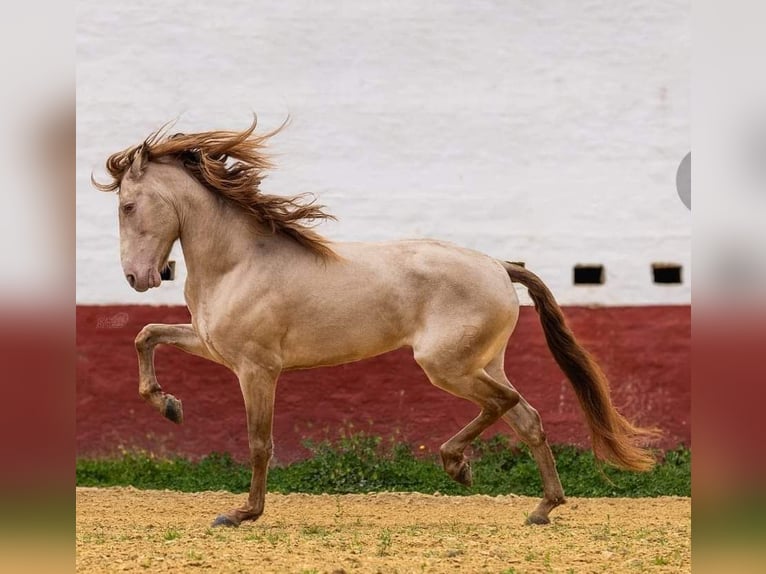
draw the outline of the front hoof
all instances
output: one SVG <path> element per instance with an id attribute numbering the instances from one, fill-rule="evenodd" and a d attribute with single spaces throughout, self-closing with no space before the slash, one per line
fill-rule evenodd
<path id="1" fill-rule="evenodd" d="M 545 525 L 550 523 L 550 519 L 546 516 L 539 514 L 532 513 L 528 516 L 526 520 L 526 525 Z"/>
<path id="2" fill-rule="evenodd" d="M 212 522 L 212 527 L 238 527 L 239 523 L 234 519 L 226 515 L 220 515 Z"/>
<path id="3" fill-rule="evenodd" d="M 166 398 L 163 414 L 167 419 L 177 424 L 181 424 L 183 421 L 183 410 L 181 401 L 172 396 L 168 395 Z"/>

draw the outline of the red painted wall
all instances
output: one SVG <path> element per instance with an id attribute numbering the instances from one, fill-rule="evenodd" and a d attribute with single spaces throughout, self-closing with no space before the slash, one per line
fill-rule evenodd
<path id="1" fill-rule="evenodd" d="M 158 348 L 155 361 L 158 379 L 163 388 L 183 401 L 185 420 L 182 426 L 173 425 L 141 400 L 137 391 L 137 361 L 132 340 L 146 322 L 181 323 L 190 321 L 186 307 L 124 306 L 77 306 L 77 456 L 98 456 L 116 453 L 120 447 L 139 447 L 161 454 L 180 454 L 194 457 L 214 452 L 230 452 L 236 459 L 247 460 L 248 452 L 243 402 L 236 379 L 227 369 L 171 348 Z M 375 358 L 343 366 L 286 373 L 281 377 L 277 394 L 274 435 L 276 462 L 289 462 L 307 455 L 302 445 L 303 438 L 336 437 L 339 429 L 351 427 L 384 436 L 396 433 L 404 440 L 434 451 L 478 413 L 474 405 L 432 387 L 414 362 L 407 348 Z M 657 425 L 665 432 L 659 447 L 668 448 L 690 443 L 690 306 L 655 306 L 651 307 L 568 307 L 563 309 L 577 338 L 596 356 L 612 382 L 613 400 L 629 418 L 642 425 Z M 535 310 L 525 306 L 508 348 L 505 368 L 511 381 L 541 414 L 546 432 L 552 442 L 588 446 L 588 434 L 573 391 L 549 354 Z M 502 423 L 497 423 L 484 436 L 512 432 Z"/>

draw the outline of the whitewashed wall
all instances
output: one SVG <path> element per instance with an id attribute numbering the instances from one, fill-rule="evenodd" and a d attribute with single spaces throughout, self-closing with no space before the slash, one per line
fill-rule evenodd
<path id="1" fill-rule="evenodd" d="M 315 192 L 340 221 L 323 225 L 319 230 L 334 240 L 371 240 L 429 236 L 450 240 L 505 259 L 523 260 L 549 283 L 562 304 L 687 304 L 690 300 L 690 214 L 677 197 L 674 184 L 677 165 L 689 148 L 690 19 L 688 1 L 484 1 L 446 0 L 429 3 L 395 0 L 377 2 L 243 1 L 220 3 L 80 0 L 78 8 L 77 303 L 181 303 L 184 270 L 177 245 L 178 279 L 142 295 L 130 290 L 119 266 L 116 199 L 91 188 L 89 175 L 103 176 L 103 164 L 108 154 L 138 142 L 163 122 L 179 116 L 178 131 L 244 128 L 256 111 L 265 128 L 274 127 L 289 113 L 293 124 L 272 142 L 281 167 L 263 183 L 268 193 Z M 573 286 L 572 266 L 578 263 L 602 263 L 607 270 L 604 286 Z M 650 264 L 656 261 L 682 264 L 683 285 L 653 285 Z"/>

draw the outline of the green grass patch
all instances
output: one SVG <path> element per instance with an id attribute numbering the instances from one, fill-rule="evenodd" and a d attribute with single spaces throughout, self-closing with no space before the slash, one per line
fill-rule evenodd
<path id="1" fill-rule="evenodd" d="M 474 486 L 469 489 L 451 481 L 434 457 L 416 456 L 408 445 L 364 434 L 355 434 L 330 442 L 306 443 L 313 456 L 305 460 L 270 469 L 267 488 L 272 492 L 289 493 L 293 492 L 338 494 L 395 491 L 462 495 L 481 494 L 494 495 L 511 494 L 539 496 L 543 490 L 536 465 L 526 448 L 509 444 L 506 437 L 499 435 L 490 439 L 476 441 L 472 449 Z M 182 491 L 225 490 L 238 493 L 248 491 L 251 471 L 246 465 L 236 462 L 227 454 L 212 454 L 194 462 L 182 458 L 160 459 L 135 451 L 112 459 L 79 459 L 76 466 L 76 479 L 79 486 L 131 486 L 144 489 L 168 489 Z M 666 452 L 661 461 L 650 473 L 638 473 L 621 471 L 597 462 L 591 452 L 567 446 L 557 446 L 552 448 L 567 496 L 602 497 L 691 496 L 691 452 L 683 447 Z"/>

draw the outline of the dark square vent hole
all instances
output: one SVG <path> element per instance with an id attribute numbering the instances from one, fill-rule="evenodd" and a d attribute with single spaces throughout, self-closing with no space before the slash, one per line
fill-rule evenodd
<path id="1" fill-rule="evenodd" d="M 575 285 L 596 285 L 604 283 L 604 266 L 599 264 L 591 265 L 577 264 L 573 270 L 573 281 Z"/>
<path id="2" fill-rule="evenodd" d="M 682 284 L 682 266 L 678 264 L 668 263 L 653 263 L 652 266 L 653 281 L 657 284 Z"/>
<path id="3" fill-rule="evenodd" d="M 170 281 L 174 280 L 175 276 L 175 267 L 176 263 L 172 260 L 168 262 L 166 266 L 160 273 L 162 281 Z"/>

